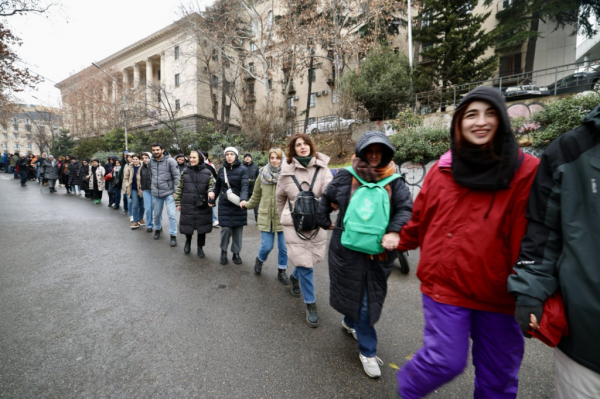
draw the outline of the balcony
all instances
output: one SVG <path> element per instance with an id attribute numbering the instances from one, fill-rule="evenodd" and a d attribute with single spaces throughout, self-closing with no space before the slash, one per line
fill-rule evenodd
<path id="1" fill-rule="evenodd" d="M 251 80 L 255 80 L 255 78 L 253 74 L 248 72 L 244 72 L 243 77 L 244 80 L 247 81 Z"/>
<path id="2" fill-rule="evenodd" d="M 287 116 L 290 117 L 295 117 L 297 113 L 297 107 L 293 106 L 289 107 L 288 106 L 287 112 Z"/>

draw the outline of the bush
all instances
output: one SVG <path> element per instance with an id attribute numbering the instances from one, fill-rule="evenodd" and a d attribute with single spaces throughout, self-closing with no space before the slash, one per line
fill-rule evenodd
<path id="1" fill-rule="evenodd" d="M 560 100 L 548 105 L 543 109 L 534 114 L 532 120 L 541 125 L 541 129 L 531 133 L 533 147 L 545 147 L 561 135 L 579 126 L 584 116 L 600 104 L 600 93 L 587 93 L 584 95 L 576 95 Z"/>
<path id="2" fill-rule="evenodd" d="M 444 126 L 428 127 L 421 126 L 397 129 L 398 125 L 393 127 L 398 130 L 397 134 L 391 136 L 390 139 L 396 150 L 394 161 L 399 165 L 405 162 L 425 163 L 430 160 L 438 158 L 450 149 L 450 135 L 448 127 Z"/>

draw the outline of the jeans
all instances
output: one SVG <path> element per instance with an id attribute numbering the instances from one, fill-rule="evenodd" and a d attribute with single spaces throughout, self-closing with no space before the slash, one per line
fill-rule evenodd
<path id="1" fill-rule="evenodd" d="M 277 235 L 278 255 L 278 268 L 283 270 L 287 269 L 288 258 L 287 253 L 287 249 L 283 232 L 267 232 L 261 231 L 261 245 L 259 249 L 258 256 L 259 261 L 264 262 L 267 260 L 269 254 L 274 246 L 274 241 L 275 235 Z"/>
<path id="2" fill-rule="evenodd" d="M 126 212 L 128 209 L 128 199 L 126 194 L 124 192 L 122 196 L 123 202 L 123 208 Z"/>
<path id="3" fill-rule="evenodd" d="M 143 195 L 143 206 L 145 210 L 145 212 L 147 228 L 152 228 L 153 226 L 153 208 L 151 190 L 144 190 L 142 191 Z"/>
<path id="4" fill-rule="evenodd" d="M 366 357 L 375 357 L 377 353 L 377 336 L 375 328 L 369 322 L 368 299 L 368 293 L 367 288 L 365 285 L 363 296 L 362 303 L 359 315 L 359 319 L 355 322 L 347 316 L 344 319 L 345 324 L 349 327 L 355 329 L 358 341 L 359 350 L 362 355 Z"/>
<path id="5" fill-rule="evenodd" d="M 218 219 L 216 215 L 216 209 L 215 211 L 216 206 L 214 207 L 212 207 L 212 214 L 213 222 L 218 221 Z"/>
<path id="6" fill-rule="evenodd" d="M 177 234 L 176 209 L 174 197 L 173 195 L 169 195 L 163 198 L 159 197 L 152 196 L 152 206 L 154 210 L 154 220 L 153 222 L 155 230 L 162 230 L 162 215 L 163 207 L 166 202 L 166 208 L 169 221 L 169 230 L 170 236 L 176 236 Z"/>
<path id="7" fill-rule="evenodd" d="M 303 296 L 304 303 L 315 303 L 316 301 L 314 289 L 313 268 L 308 268 L 300 266 L 296 266 L 293 273 L 292 272 L 293 277 L 299 280 Z"/>
<path id="8" fill-rule="evenodd" d="M 76 195 L 80 193 L 81 189 L 80 190 L 80 185 L 75 185 L 71 184 L 71 190 L 75 195 L 76 193 Z"/>
<path id="9" fill-rule="evenodd" d="M 6 173 L 13 173 L 14 168 L 12 166 L 8 165 L 8 169 Z"/>
<path id="10" fill-rule="evenodd" d="M 119 188 L 114 188 L 114 198 L 115 204 L 114 202 L 114 207 L 117 208 L 120 206 L 121 194 L 121 189 Z"/>
<path id="11" fill-rule="evenodd" d="M 136 190 L 134 190 L 131 195 L 131 200 L 130 207 L 131 213 L 134 218 L 134 223 L 136 223 L 140 220 L 143 220 L 144 215 L 144 211 L 142 207 L 140 206 L 143 206 L 143 201 Z"/>
<path id="12" fill-rule="evenodd" d="M 472 362 L 475 367 L 475 382 L 474 399 L 513 399 L 517 397 L 518 385 L 518 374 L 524 352 L 524 339 L 519 326 L 513 315 L 477 310 L 435 302 L 431 297 L 422 294 L 425 320 L 423 346 L 404 366 L 397 374 L 397 378 L 401 397 L 408 399 L 421 398 L 460 375 L 467 366 L 470 337 L 472 341 Z"/>

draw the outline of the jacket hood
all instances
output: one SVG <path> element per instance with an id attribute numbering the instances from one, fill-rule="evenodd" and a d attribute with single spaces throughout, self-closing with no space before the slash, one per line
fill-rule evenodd
<path id="1" fill-rule="evenodd" d="M 388 164 L 392 161 L 394 155 L 395 149 L 391 143 L 389 139 L 383 132 L 377 131 L 367 131 L 361 136 L 357 142 L 355 149 L 355 155 L 362 160 L 368 163 L 366 156 L 365 151 L 368 146 L 372 144 L 382 144 L 384 148 L 384 153 L 379 167 L 384 166 Z"/>
<path id="2" fill-rule="evenodd" d="M 281 165 L 281 171 L 280 175 L 294 175 L 296 168 L 306 169 L 298 160 L 294 158 L 291 164 L 289 164 L 284 160 Z M 315 156 L 309 161 L 308 167 L 313 166 L 318 166 L 322 168 L 326 168 L 331 158 L 317 151 L 316 156 Z"/>
<path id="3" fill-rule="evenodd" d="M 582 124 L 589 125 L 592 129 L 596 131 L 600 131 L 600 106 L 598 106 L 585 116 L 582 121 Z"/>

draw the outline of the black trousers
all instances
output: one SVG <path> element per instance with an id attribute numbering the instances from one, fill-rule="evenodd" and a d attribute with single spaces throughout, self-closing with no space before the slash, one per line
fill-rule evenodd
<path id="1" fill-rule="evenodd" d="M 203 247 L 205 246 L 205 242 L 206 234 L 198 234 L 197 237 L 197 246 L 199 247 Z M 190 234 L 186 234 L 186 239 L 189 241 L 193 240 L 192 239 L 192 235 Z"/>

